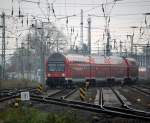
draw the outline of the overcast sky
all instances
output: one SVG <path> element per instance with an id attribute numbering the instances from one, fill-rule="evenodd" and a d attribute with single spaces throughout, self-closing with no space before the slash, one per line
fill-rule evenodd
<path id="1" fill-rule="evenodd" d="M 32 20 L 33 16 L 38 17 L 48 18 L 49 15 L 50 20 L 54 23 L 61 29 L 67 30 L 66 27 L 66 16 L 69 16 L 76 15 L 68 18 L 68 26 L 70 31 L 71 26 L 75 28 L 74 36 L 78 34 L 78 43 L 80 40 L 80 13 L 81 9 L 83 9 L 84 15 L 84 42 L 88 41 L 87 40 L 87 19 L 91 14 L 92 26 L 92 31 L 91 29 L 92 35 L 92 44 L 93 48 L 91 49 L 96 49 L 97 45 L 95 45 L 98 39 L 100 42 L 102 48 L 105 41 L 103 41 L 103 36 L 105 23 L 103 15 L 102 6 L 102 4 L 106 4 L 106 0 L 0 0 L 0 12 L 5 11 L 7 15 L 11 15 L 12 5 L 14 9 L 14 17 L 18 15 L 19 11 L 19 2 L 22 14 L 27 15 L 28 15 L 30 20 Z M 150 12 L 150 1 L 148 0 L 127 0 L 117 1 L 115 5 L 114 4 L 113 0 L 107 0 L 106 13 L 110 13 L 110 25 L 111 39 L 117 39 L 117 43 L 121 40 L 128 43 L 127 40 L 126 35 L 128 34 L 132 34 L 133 30 L 130 26 L 139 26 L 137 27 L 145 26 L 145 16 L 142 14 L 145 13 Z M 19 29 L 23 29 L 27 28 L 25 23 L 23 27 L 19 26 L 18 21 L 7 18 L 7 26 L 8 30 L 15 30 L 16 25 L 11 23 L 16 23 Z M 138 43 L 142 41 L 146 44 L 149 37 L 150 36 L 146 35 L 146 34 L 148 30 L 143 29 L 141 30 L 146 32 L 145 33 L 144 40 L 139 39 L 139 30 L 141 29 L 135 29 L 135 39 L 134 41 Z M 7 39 L 8 43 L 8 47 L 12 43 L 10 39 L 9 40 Z M 53 7 L 56 17 L 52 11 L 52 4 L 53 2 Z M 147 17 L 147 22 L 149 25 L 149 17 Z M 24 20 L 24 24 L 26 20 L 26 18 L 25 17 Z M 35 3 L 40 1 L 40 4 Z M 48 9 L 49 7 L 50 5 L 50 10 Z M 8 27 L 8 24 L 12 24 L 10 25 Z"/>

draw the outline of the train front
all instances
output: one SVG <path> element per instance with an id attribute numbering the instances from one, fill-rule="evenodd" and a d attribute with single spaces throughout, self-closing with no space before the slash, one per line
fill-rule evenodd
<path id="1" fill-rule="evenodd" d="M 65 84 L 65 56 L 63 54 L 57 53 L 55 53 L 50 56 L 49 57 L 46 64 L 46 74 L 47 78 L 46 82 L 49 87 L 55 87 L 59 85 L 60 86 L 64 86 Z"/>

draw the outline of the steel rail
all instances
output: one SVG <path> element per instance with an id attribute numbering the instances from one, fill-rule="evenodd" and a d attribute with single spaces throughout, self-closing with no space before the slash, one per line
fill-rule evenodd
<path id="1" fill-rule="evenodd" d="M 137 116 L 142 117 L 140 116 L 145 117 L 149 117 L 150 116 L 149 112 L 145 112 L 140 110 L 138 110 L 131 108 L 126 104 L 122 104 L 128 107 L 126 108 L 128 109 L 123 108 L 113 107 L 109 107 L 104 105 L 103 97 L 103 93 L 101 88 L 100 95 L 100 104 L 101 108 L 103 108 L 105 110 L 115 111 L 123 113 L 125 113 Z M 124 103 L 125 103 L 124 100 L 122 100 L 120 96 L 119 94 L 118 96 L 117 92 L 116 92 L 113 90 L 115 94 L 117 94 L 116 97 L 117 95 L 119 99 L 120 97 L 120 100 Z"/>
<path id="2" fill-rule="evenodd" d="M 61 90 L 53 94 L 48 96 L 48 97 L 59 98 L 63 98 L 64 100 L 65 96 L 66 96 L 66 97 L 71 95 L 74 91 L 72 92 L 73 91 L 68 89 L 65 89 Z"/>
<path id="3" fill-rule="evenodd" d="M 77 89 L 74 89 L 71 91 L 66 95 L 61 98 L 65 99 L 69 97 L 77 91 Z"/>
<path id="4" fill-rule="evenodd" d="M 145 88 L 150 90 L 150 87 L 149 87 L 142 85 L 137 85 L 140 87 Z"/>
<path id="5" fill-rule="evenodd" d="M 133 86 L 130 88 L 133 88 L 143 93 L 144 94 L 150 95 L 150 92 L 142 90 L 142 89 L 138 87 Z"/>
<path id="6" fill-rule="evenodd" d="M 74 101 L 65 100 L 61 99 L 56 99 L 48 97 L 45 98 L 45 97 L 35 95 L 31 95 L 31 100 L 36 101 L 38 101 L 43 103 L 54 104 L 64 106 L 70 107 L 78 109 L 82 109 L 88 111 L 90 111 L 96 113 L 106 113 L 112 115 L 120 116 L 128 118 L 130 117 L 131 118 L 136 118 L 146 120 L 150 120 L 150 117 L 148 117 L 140 115 L 130 114 L 132 113 L 121 112 L 117 111 L 104 108 L 103 105 L 95 105 L 87 103 L 80 102 Z"/>
<path id="7" fill-rule="evenodd" d="M 48 95 L 48 97 L 52 97 L 57 95 L 57 94 L 61 93 L 66 89 L 61 89 L 63 90 L 60 90 L 52 94 Z"/>
<path id="8" fill-rule="evenodd" d="M 99 113 L 105 113 L 111 115 L 119 116 L 127 118 L 135 118 L 139 119 L 148 120 L 150 121 L 150 117 L 148 116 L 136 114 L 132 114 L 131 112 L 125 112 L 121 111 L 123 112 L 117 110 L 117 111 L 113 109 L 107 109 L 107 108 L 103 106 L 103 96 L 101 96 L 101 104 L 99 105 L 95 105 L 83 102 L 72 101 L 68 100 L 60 99 L 56 99 L 49 97 L 44 97 L 41 95 L 42 96 L 38 95 L 37 95 L 33 93 L 31 93 L 30 96 L 31 101 L 36 101 L 49 104 L 61 105 L 62 106 L 70 107 L 78 109 L 80 109 L 92 112 Z M 20 95 L 19 91 L 17 94 L 14 94 L 10 96 L 0 99 L 0 102 L 12 99 L 20 96 Z M 101 90 L 101 95 L 103 95 L 102 92 Z"/>
<path id="9" fill-rule="evenodd" d="M 32 93 L 37 90 L 33 88 L 27 88 L 25 89 L 14 89 L 13 92 L 11 88 L 11 90 L 7 90 L 9 91 L 7 92 L 2 93 L 4 92 L 0 92 L 0 102 L 1 102 L 12 99 L 16 97 L 19 96 L 20 93 L 26 91 L 32 92 Z M 16 96 L 16 95 L 17 95 L 18 96 Z"/>
<path id="10" fill-rule="evenodd" d="M 2 102 L 13 99 L 17 97 L 19 97 L 19 95 L 17 94 L 14 95 L 6 96 L 2 98 L 0 98 L 0 102 Z"/>
<path id="11" fill-rule="evenodd" d="M 124 108 L 116 108 L 115 106 L 116 110 L 120 110 L 121 111 L 122 110 L 127 112 L 131 112 L 132 113 L 146 116 L 150 116 L 150 112 L 145 112 L 147 111 L 140 110 L 133 108 L 127 104 L 124 100 L 123 98 L 122 100 L 122 97 L 119 93 L 119 92 L 112 88 L 111 88 L 114 93 L 120 101 L 122 103 L 122 107 Z M 110 106 L 110 108 L 111 108 L 111 107 Z"/>

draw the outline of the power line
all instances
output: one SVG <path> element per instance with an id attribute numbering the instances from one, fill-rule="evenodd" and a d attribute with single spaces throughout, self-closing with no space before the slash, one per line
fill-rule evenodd
<path id="1" fill-rule="evenodd" d="M 125 16 L 131 16 L 144 15 L 144 13 L 133 13 L 131 14 L 121 14 L 111 15 L 108 17 L 112 17 Z M 89 14 L 89 16 L 96 17 L 103 17 L 105 16 L 101 16 L 93 14 Z"/>
<path id="2" fill-rule="evenodd" d="M 116 17 L 127 16 L 131 16 L 144 15 L 144 13 L 135 13 L 129 14 L 131 13 L 127 14 L 129 13 L 125 14 L 119 14 L 109 16 L 111 17 Z M 80 13 L 76 13 L 78 14 L 74 14 L 66 16 L 65 14 L 63 15 L 64 14 L 59 15 L 61 14 L 56 14 L 57 17 L 60 16 L 65 16 L 63 17 L 61 18 L 63 19 L 64 18 L 71 17 L 80 17 Z M 33 16 L 37 18 L 43 19 L 47 19 L 46 15 L 44 15 L 45 17 L 40 16 L 36 16 L 32 14 L 26 13 L 24 13 L 23 16 L 25 17 L 29 16 Z M 96 8 L 94 7 L 90 8 L 92 9 L 84 10 L 84 13 L 86 13 L 95 9 L 101 6 L 97 6 Z M 89 16 L 98 17 L 103 17 L 105 16 L 101 16 L 93 14 L 88 14 Z M 14 17 L 16 16 L 6 15 L 6 17 L 9 17 L 18 18 L 18 16 Z M 11 9 L 6 9 L 9 11 L 11 11 Z M 3 10 L 5 8 L 0 8 L 1 9 Z M 58 19 L 62 19 L 60 18 L 56 18 Z"/>
<path id="3" fill-rule="evenodd" d="M 91 3 L 64 3 L 66 2 L 62 3 L 56 3 L 55 1 L 55 5 L 65 5 L 66 4 L 67 6 L 72 5 L 77 5 L 90 6 L 102 5 L 102 4 L 104 5 L 107 4 L 105 5 L 114 4 L 114 2 L 100 3 L 101 4 L 95 3 L 96 4 Z M 131 4 L 144 3 L 150 3 L 150 1 L 148 1 L 144 0 L 146 1 L 141 1 L 127 2 L 119 2 L 115 4 L 124 4 L 122 5 L 127 4 Z M 48 4 L 44 2 L 39 1 L 41 2 L 36 2 L 29 0 L 24 0 L 21 2 L 27 2 L 35 4 L 40 4 L 38 3 L 43 4 Z M 52 1 L 52 3 L 53 3 L 53 2 Z"/>

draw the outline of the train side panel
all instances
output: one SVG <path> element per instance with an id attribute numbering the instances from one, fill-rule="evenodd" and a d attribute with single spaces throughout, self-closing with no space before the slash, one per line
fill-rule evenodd
<path id="1" fill-rule="evenodd" d="M 138 65 L 137 65 L 135 60 L 130 58 L 126 58 L 124 59 L 120 57 L 115 57 L 113 56 L 109 57 L 97 56 L 93 56 L 74 55 L 68 54 L 70 55 L 64 55 L 60 53 L 53 53 L 49 58 L 46 64 L 46 70 L 47 84 L 51 86 L 60 85 L 66 85 L 72 83 L 82 83 L 88 80 L 89 80 L 94 83 L 95 81 L 99 82 L 101 81 L 105 82 L 111 80 L 117 81 L 130 80 L 136 80 L 138 77 Z"/>
<path id="2" fill-rule="evenodd" d="M 136 61 L 134 59 L 130 58 L 126 58 L 126 62 L 128 67 L 127 68 L 127 79 L 129 82 L 133 82 L 134 80 L 134 82 L 138 80 L 138 65 Z"/>

